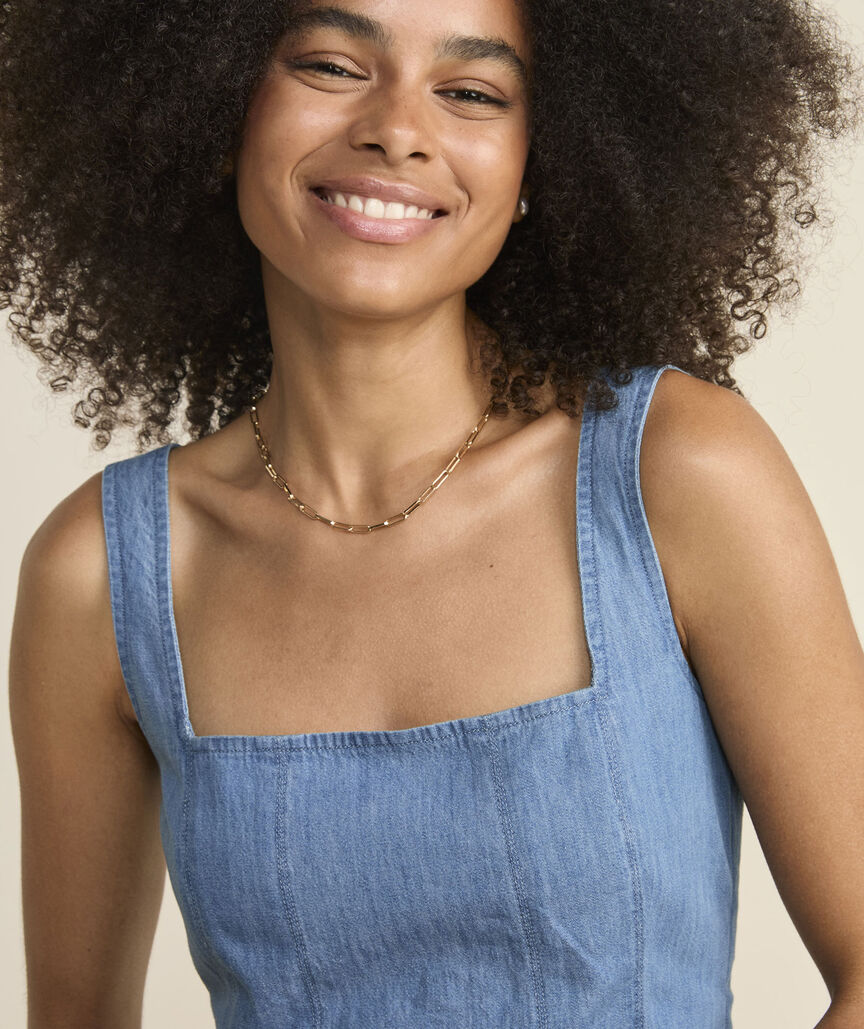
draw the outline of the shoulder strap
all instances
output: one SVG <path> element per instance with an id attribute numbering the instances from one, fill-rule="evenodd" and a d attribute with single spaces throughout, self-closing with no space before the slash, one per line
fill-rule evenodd
<path id="1" fill-rule="evenodd" d="M 108 559 L 112 615 L 119 658 L 127 689 L 140 726 L 159 762 L 176 760 L 183 732 L 182 697 L 176 658 L 176 642 L 170 608 L 171 598 L 167 479 L 167 455 L 173 443 L 108 465 L 102 471 L 102 509 Z"/>
<path id="2" fill-rule="evenodd" d="M 609 412 L 593 411 L 583 424 L 582 452 L 586 463 L 577 513 L 584 598 L 585 629 L 601 679 L 617 694 L 643 686 L 647 676 L 657 676 L 658 668 L 687 679 L 698 693 L 700 689 L 681 648 L 658 555 L 650 531 L 641 492 L 639 461 L 644 427 L 654 390 L 664 370 L 681 368 L 668 364 L 636 366 L 629 383 L 620 385 L 605 377 L 618 396 L 618 406 Z"/>

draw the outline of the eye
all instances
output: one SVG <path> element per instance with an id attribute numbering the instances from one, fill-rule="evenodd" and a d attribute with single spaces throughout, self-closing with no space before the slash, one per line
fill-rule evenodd
<path id="1" fill-rule="evenodd" d="M 513 105 L 510 102 L 495 98 L 481 91 L 472 89 L 457 90 L 441 91 L 445 94 L 452 94 L 471 95 L 482 99 L 478 100 L 469 100 L 468 102 L 482 106 L 491 104 L 505 108 Z"/>
<path id="2" fill-rule="evenodd" d="M 313 70 L 332 77 L 341 78 L 359 78 L 339 65 L 329 61 L 312 61 L 290 60 L 286 63 L 293 68 Z M 441 91 L 443 95 L 455 95 L 468 98 L 464 102 L 478 106 L 487 106 L 491 105 L 503 108 L 508 108 L 513 106 L 511 102 L 493 97 L 479 90 L 471 89 Z"/>
<path id="3" fill-rule="evenodd" d="M 292 67 L 302 69 L 321 70 L 325 74 L 332 75 L 334 70 L 337 73 L 336 77 L 356 77 L 340 66 L 328 61 L 309 62 L 305 62 L 298 60 L 294 60 L 286 62 Z"/>

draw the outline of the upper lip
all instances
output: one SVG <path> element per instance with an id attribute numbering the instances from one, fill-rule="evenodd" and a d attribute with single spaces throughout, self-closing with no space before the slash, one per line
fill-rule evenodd
<path id="1" fill-rule="evenodd" d="M 390 201 L 416 205 L 419 208 L 447 213 L 447 208 L 439 198 L 416 187 L 403 182 L 390 182 L 367 176 L 351 176 L 343 178 L 320 181 L 312 188 L 377 198 L 384 202 Z"/>

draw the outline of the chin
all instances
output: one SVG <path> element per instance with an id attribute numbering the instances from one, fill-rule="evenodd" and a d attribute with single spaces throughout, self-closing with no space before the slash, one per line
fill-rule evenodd
<path id="1" fill-rule="evenodd" d="M 429 303 L 428 299 L 425 304 L 422 298 L 418 298 L 417 304 L 410 304 L 404 293 L 397 297 L 395 295 L 390 302 L 387 298 L 364 295 L 344 296 L 332 295 L 320 298 L 321 304 L 346 316 L 371 319 L 390 319 L 410 316 Z"/>
<path id="2" fill-rule="evenodd" d="M 364 282 L 347 284 L 343 281 L 328 290 L 323 290 L 321 279 L 316 283 L 314 290 L 304 291 L 312 302 L 347 315 L 368 318 L 387 318 L 407 316 L 441 301 L 439 296 L 432 296 L 417 287 L 424 283 L 403 283 L 390 277 L 386 289 L 382 289 L 380 281 L 376 284 Z"/>

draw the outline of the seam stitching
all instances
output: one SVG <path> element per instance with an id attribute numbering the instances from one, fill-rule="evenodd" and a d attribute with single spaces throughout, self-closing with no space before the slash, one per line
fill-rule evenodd
<path id="1" fill-rule="evenodd" d="M 128 651 L 125 610 L 127 601 L 127 588 L 125 564 L 123 557 L 119 526 L 116 512 L 115 471 L 109 471 L 110 466 L 103 469 L 103 489 L 108 500 L 107 511 L 103 502 L 103 515 L 109 540 L 109 591 L 110 589 L 110 559 L 112 549 L 117 559 L 116 564 L 120 582 L 120 594 L 116 608 L 112 605 L 114 613 L 115 634 L 124 681 L 128 691 L 128 682 L 124 665 L 128 666 L 127 655 Z M 137 718 L 142 719 L 134 687 L 129 693 Z"/>
<path id="2" fill-rule="evenodd" d="M 532 988 L 540 1029 L 547 1029 L 548 1021 L 543 977 L 534 940 L 533 928 L 528 915 L 525 897 L 525 892 L 515 848 L 514 832 L 506 801 L 506 797 L 496 757 L 497 743 L 494 737 L 494 732 L 484 726 L 489 747 L 491 769 L 498 813 L 505 841 L 505 847 L 516 896 L 521 925 L 528 950 L 529 964 Z"/>
<path id="3" fill-rule="evenodd" d="M 182 758 L 183 802 L 183 827 L 181 855 L 185 896 L 187 900 L 200 946 L 201 955 L 214 978 L 218 980 L 223 979 L 218 970 L 221 963 L 213 948 L 203 920 L 198 899 L 197 891 L 192 881 L 189 840 L 190 836 L 190 805 L 189 801 L 191 790 L 190 782 L 191 762 L 186 761 L 185 754 Z"/>
<path id="4" fill-rule="evenodd" d="M 308 1000 L 313 1010 L 316 1029 L 322 1027 L 322 1014 L 320 997 L 314 982 L 309 961 L 307 948 L 291 888 L 287 863 L 287 837 L 285 829 L 285 807 L 287 802 L 288 784 L 288 763 L 283 761 L 278 774 L 278 804 L 275 822 L 275 828 L 279 889 L 296 950 L 301 977 L 306 991 Z"/>
<path id="5" fill-rule="evenodd" d="M 173 661 L 169 653 L 167 635 L 171 635 L 173 645 L 173 622 L 169 608 L 171 601 L 171 588 L 169 567 L 170 553 L 170 541 L 168 537 L 167 485 L 159 462 L 153 460 L 151 470 L 151 489 L 154 536 L 155 564 L 157 569 L 157 605 L 156 616 L 164 666 L 170 683 L 169 692 L 170 715 L 174 734 L 182 751 L 188 742 L 184 713 L 184 696 L 179 659 L 176 652 Z M 167 448 L 163 453 L 167 466 Z"/>
<path id="6" fill-rule="evenodd" d="M 644 909 L 643 894 L 634 832 L 628 815 L 621 785 L 621 777 L 616 753 L 612 742 L 606 703 L 598 703 L 597 712 L 607 758 L 608 767 L 620 823 L 624 837 L 628 864 L 630 868 L 634 906 L 634 932 L 636 973 L 635 990 L 635 1019 L 633 1029 L 644 1029 Z"/>
<path id="7" fill-rule="evenodd" d="M 480 735 L 487 731 L 485 727 L 479 726 L 465 729 L 455 733 L 424 739 L 323 744 L 310 746 L 280 742 L 284 738 L 277 734 L 270 736 L 240 736 L 241 743 L 223 744 L 217 741 L 231 737 L 209 736 L 197 736 L 190 740 L 192 753 L 211 753 L 215 752 L 244 754 L 259 751 L 289 751 L 296 754 L 332 751 L 362 751 L 378 747 L 398 748 L 424 745 L 433 746 L 457 742 L 465 734 Z M 573 705 L 580 704 L 590 704 L 588 696 L 582 701 L 580 694 L 593 696 L 597 691 L 595 687 L 584 687 L 560 696 L 561 703 L 554 706 L 551 710 L 501 723 L 494 727 L 494 731 L 506 729 L 551 717 Z M 548 699 L 559 700 L 558 696 Z M 245 740 L 253 741 L 248 745 Z"/>

